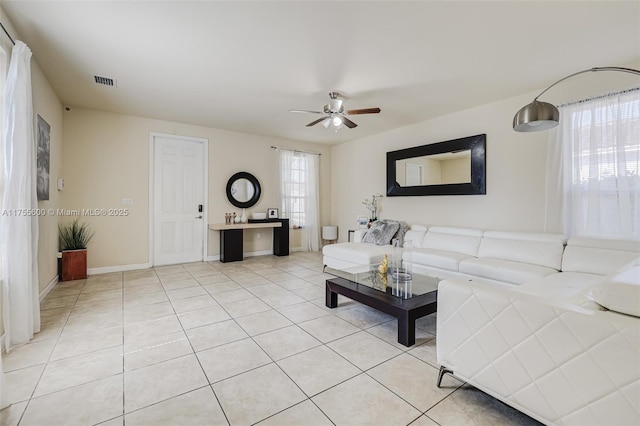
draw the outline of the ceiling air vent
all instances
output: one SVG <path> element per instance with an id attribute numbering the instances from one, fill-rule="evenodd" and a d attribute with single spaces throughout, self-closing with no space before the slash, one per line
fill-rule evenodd
<path id="1" fill-rule="evenodd" d="M 94 75 L 94 80 L 96 84 L 99 84 L 114 87 L 116 86 L 116 81 L 113 79 L 105 77 Z"/>

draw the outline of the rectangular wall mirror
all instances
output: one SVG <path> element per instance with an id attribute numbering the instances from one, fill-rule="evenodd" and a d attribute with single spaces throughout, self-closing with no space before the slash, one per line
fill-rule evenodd
<path id="1" fill-rule="evenodd" d="M 485 169 L 486 135 L 482 134 L 453 140 L 394 151 L 387 153 L 387 196 L 453 195 L 486 194 L 486 173 Z"/>

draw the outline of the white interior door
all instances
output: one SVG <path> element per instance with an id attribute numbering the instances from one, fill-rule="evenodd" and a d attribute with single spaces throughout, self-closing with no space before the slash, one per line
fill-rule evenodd
<path id="1" fill-rule="evenodd" d="M 154 165 L 153 180 L 153 211 L 154 215 L 153 238 L 153 265 L 160 265 L 203 261 L 204 239 L 205 235 L 204 224 L 204 201 L 205 175 L 204 170 L 205 152 L 204 143 L 200 141 L 159 136 L 153 136 Z"/>
<path id="2" fill-rule="evenodd" d="M 405 170 L 405 178 L 406 186 L 418 186 L 422 185 L 423 170 L 423 166 L 419 164 L 410 163 L 406 163 Z"/>

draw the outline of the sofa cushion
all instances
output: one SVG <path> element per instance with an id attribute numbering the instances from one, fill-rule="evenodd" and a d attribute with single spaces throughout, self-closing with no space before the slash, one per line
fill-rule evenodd
<path id="1" fill-rule="evenodd" d="M 373 222 L 370 228 L 364 236 L 362 240 L 363 243 L 370 243 L 378 245 L 388 245 L 391 241 L 392 238 L 399 228 L 399 223 L 394 221 L 385 221 L 380 220 Z"/>
<path id="2" fill-rule="evenodd" d="M 475 229 L 443 227 L 430 227 L 422 242 L 422 248 L 426 248 L 461 253 L 471 256 L 477 256 L 480 243 L 482 239 L 483 231 Z"/>
<path id="3" fill-rule="evenodd" d="M 530 294 L 550 300 L 557 301 L 569 302 L 577 304 L 586 300 L 586 293 L 593 285 L 602 279 L 601 275 L 577 272 L 557 272 L 538 279 L 536 279 L 516 287 L 514 291 L 522 293 Z"/>
<path id="4" fill-rule="evenodd" d="M 323 246 L 322 252 L 324 257 L 339 259 L 344 263 L 360 265 L 368 265 L 380 262 L 385 254 L 391 254 L 392 248 L 390 245 L 382 246 L 365 243 L 340 243 Z M 328 265 L 327 261 L 323 262 Z"/>
<path id="5" fill-rule="evenodd" d="M 573 238 L 568 241 L 563 255 L 562 264 L 562 272 L 583 272 L 602 275 L 607 275 L 620 269 L 627 264 L 640 255 L 640 243 L 633 241 L 623 241 L 577 238 Z"/>
<path id="6" fill-rule="evenodd" d="M 404 240 L 407 241 L 411 241 L 411 247 L 418 248 L 422 247 L 422 242 L 426 233 L 426 229 L 414 229 L 413 227 L 405 233 Z"/>
<path id="7" fill-rule="evenodd" d="M 603 279 L 591 288 L 589 297 L 598 304 L 610 310 L 638 317 L 640 317 L 640 264 L 611 275 Z"/>
<path id="8" fill-rule="evenodd" d="M 465 254 L 450 251 L 429 249 L 415 249 L 411 251 L 411 263 L 426 266 L 434 267 L 455 272 L 459 272 L 459 264 L 461 260 L 470 258 L 472 257 Z M 408 260 L 408 251 L 403 256 L 404 260 Z"/>
<path id="9" fill-rule="evenodd" d="M 461 260 L 459 266 L 459 272 L 469 275 L 515 284 L 521 284 L 558 272 L 553 268 L 528 263 L 516 262 L 508 260 L 491 258 L 472 258 Z"/>
<path id="10" fill-rule="evenodd" d="M 498 231 L 486 231 L 482 239 L 478 253 L 478 257 L 485 258 L 493 258 L 552 268 L 559 272 L 561 266 L 565 239 L 564 236 L 555 234 L 527 233 L 506 232 Z"/>

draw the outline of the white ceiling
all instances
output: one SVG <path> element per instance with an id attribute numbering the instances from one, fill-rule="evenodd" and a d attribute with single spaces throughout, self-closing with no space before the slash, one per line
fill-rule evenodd
<path id="1" fill-rule="evenodd" d="M 304 141 L 335 143 L 359 138 L 500 99 L 543 88 L 569 73 L 596 66 L 629 66 L 640 59 L 640 1 L 565 2 L 483 1 L 344 2 L 275 1 L 26 1 L 0 0 L 1 8 L 29 47 L 63 104 Z M 308 129 L 305 125 L 317 116 L 288 113 L 288 109 L 321 109 L 334 89 L 344 95 L 346 109 L 381 107 L 379 115 L 359 115 L 352 118 L 359 126 L 336 133 L 319 125 Z M 100 87 L 93 82 L 93 74 L 117 79 L 117 88 Z"/>

